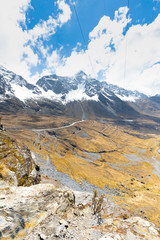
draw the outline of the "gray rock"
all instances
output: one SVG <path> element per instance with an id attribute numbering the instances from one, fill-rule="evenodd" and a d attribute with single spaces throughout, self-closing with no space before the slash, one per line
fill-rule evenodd
<path id="1" fill-rule="evenodd" d="M 126 239 L 127 240 L 138 240 L 138 238 L 129 230 L 127 230 Z"/>
<path id="2" fill-rule="evenodd" d="M 68 222 L 63 219 L 62 218 L 59 222 L 60 224 L 66 226 L 64 227 L 68 227 Z"/>

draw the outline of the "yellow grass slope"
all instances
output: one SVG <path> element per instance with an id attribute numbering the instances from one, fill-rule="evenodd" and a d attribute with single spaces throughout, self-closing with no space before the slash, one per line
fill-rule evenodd
<path id="1" fill-rule="evenodd" d="M 117 126 L 109 122 L 103 123 L 95 121 L 83 121 L 85 122 L 75 124 L 74 126 L 67 128 L 50 130 L 49 134 L 45 131 L 38 132 L 27 130 L 12 131 L 12 134 L 16 135 L 20 142 L 22 142 L 29 146 L 30 149 L 40 155 L 42 159 L 47 160 L 49 155 L 58 171 L 71 175 L 69 176 L 79 182 L 84 180 L 102 189 L 105 187 L 112 189 L 117 193 L 113 196 L 116 202 L 126 208 L 149 219 L 160 226 L 160 205 L 158 204 L 160 201 L 160 168 L 160 155 L 158 151 L 160 148 L 160 135 L 140 133 L 125 127 Z M 55 122 L 58 126 L 58 117 Z"/>

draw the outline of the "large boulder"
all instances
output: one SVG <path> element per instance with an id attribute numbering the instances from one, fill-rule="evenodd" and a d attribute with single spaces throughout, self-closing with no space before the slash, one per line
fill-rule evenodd
<path id="1" fill-rule="evenodd" d="M 0 239 L 5 239 L 9 240 L 12 239 L 21 240 L 26 238 L 28 239 L 35 239 L 33 240 L 46 239 L 44 235 L 48 236 L 47 239 L 55 239 L 50 236 L 53 235 L 59 235 L 63 229 L 68 227 L 67 221 L 62 220 L 68 212 L 72 212 L 74 209 L 74 204 L 70 198 L 73 194 L 73 200 L 75 195 L 69 191 L 64 192 L 55 188 L 53 184 L 37 184 L 29 187 L 1 186 L 0 184 Z M 42 234 L 40 239 L 39 234 L 42 232 L 42 228 L 45 232 Z M 66 208 L 62 208 L 60 207 L 66 203 Z M 33 230 L 33 238 L 31 233 Z M 43 223 L 45 227 L 43 229 Z M 58 227 L 61 226 L 61 229 Z M 58 211 L 60 214 L 59 216 Z"/>
<path id="2" fill-rule="evenodd" d="M 25 146 L 24 147 L 20 147 L 16 142 L 16 141 L 9 137 L 6 132 L 2 131 L 0 133 L 0 183 L 2 184 L 6 183 L 11 185 L 22 186 L 29 186 L 33 184 L 36 184 L 40 182 L 39 168 L 35 163 L 31 156 L 30 150 Z"/>

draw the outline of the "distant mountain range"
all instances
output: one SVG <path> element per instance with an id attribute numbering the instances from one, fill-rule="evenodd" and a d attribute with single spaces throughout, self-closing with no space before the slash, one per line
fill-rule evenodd
<path id="1" fill-rule="evenodd" d="M 139 108 L 145 102 L 152 102 L 152 105 L 156 105 L 155 107 L 156 111 L 160 110 L 158 103 L 160 102 L 160 96 L 155 96 L 150 98 L 142 93 L 135 91 L 126 90 L 115 85 L 109 84 L 104 81 L 99 81 L 89 77 L 82 71 L 71 77 L 63 77 L 55 75 L 55 74 L 43 77 L 38 80 L 35 85 L 29 83 L 22 77 L 8 70 L 2 66 L 0 66 L 0 112 L 9 112 L 24 111 L 30 113 L 36 112 L 40 114 L 66 114 L 66 115 L 78 118 L 82 115 L 86 118 L 105 117 L 138 117 L 143 109 Z"/>

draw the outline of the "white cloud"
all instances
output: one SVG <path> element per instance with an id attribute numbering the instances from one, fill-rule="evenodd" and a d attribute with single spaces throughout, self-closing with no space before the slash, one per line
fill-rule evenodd
<path id="1" fill-rule="evenodd" d="M 49 19 L 46 21 L 42 21 L 39 23 L 32 29 L 27 32 L 28 41 L 31 40 L 31 44 L 34 45 L 36 45 L 37 40 L 41 38 L 43 38 L 43 40 L 47 39 L 50 35 L 54 34 L 56 30 L 57 25 L 58 27 L 58 22 L 53 17 L 49 16 Z"/>
<path id="2" fill-rule="evenodd" d="M 31 40 L 32 44 L 32 45 L 36 45 L 37 40 L 41 38 L 43 38 L 43 40 L 48 39 L 48 37 L 54 34 L 55 34 L 57 27 L 61 27 L 64 24 L 70 20 L 71 16 L 71 10 L 68 4 L 65 3 L 65 0 L 58 0 L 57 3 L 58 8 L 61 12 L 58 14 L 57 18 L 53 18 L 52 16 L 49 16 L 49 19 L 46 21 L 42 21 L 39 23 L 32 29 L 27 32 L 28 38 L 28 40 Z"/>
<path id="3" fill-rule="evenodd" d="M 45 47 L 43 41 L 48 39 L 51 35 L 56 33 L 58 27 L 60 27 L 71 19 L 71 10 L 69 5 L 63 0 L 57 0 L 58 13 L 56 17 L 51 16 L 45 21 L 42 20 L 30 30 L 25 30 L 26 18 L 26 12 L 31 6 L 31 0 L 0 0 L 0 64 L 28 79 L 29 79 L 32 67 L 40 63 L 42 56 L 45 61 L 43 73 L 35 73 L 34 80 L 44 74 L 51 74 L 55 72 L 60 75 L 72 75 L 82 70 L 93 77 L 98 76 L 100 72 L 108 82 L 119 85 L 126 88 L 138 90 L 148 94 L 153 94 L 160 93 L 160 31 L 160 15 L 150 24 L 139 25 L 139 24 L 130 26 L 126 35 L 123 34 L 128 22 L 132 20 L 127 18 L 128 7 L 123 7 L 115 12 L 115 16 L 113 20 L 106 16 L 102 17 L 97 25 L 89 34 L 89 42 L 86 50 L 83 50 L 81 45 L 77 42 L 77 46 L 72 50 L 70 57 L 61 57 L 60 50 L 53 49 L 53 53 L 49 54 L 53 46 Z M 126 72 L 125 69 L 125 53 L 126 54 Z M 24 30 L 21 28 L 23 24 Z M 34 48 L 38 48 L 37 52 Z"/>
<path id="4" fill-rule="evenodd" d="M 23 32 L 19 25 L 20 22 L 24 24 L 25 24 L 25 12 L 28 8 L 30 5 L 30 0 L 14 0 L 12 1 L 10 0 L 0 1 L 0 60 L 1 64 L 18 72 L 21 73 L 23 72 L 23 75 L 28 75 L 29 71 L 26 65 L 21 60 L 23 54 L 25 41 L 25 37 Z"/>
<path id="5" fill-rule="evenodd" d="M 128 8 L 124 7 L 115 12 L 115 16 L 113 20 L 106 16 L 102 17 L 98 24 L 89 35 L 90 40 L 86 50 L 77 51 L 75 47 L 70 55 L 71 56 L 60 60 L 57 55 L 53 60 L 54 64 L 56 64 L 56 72 L 60 75 L 72 75 L 81 70 L 82 70 L 94 77 L 97 76 L 101 72 L 107 81 L 107 82 L 119 85 L 126 88 L 140 91 L 150 95 L 160 93 L 160 43 L 160 14 L 151 24 L 137 25 L 132 25 L 128 30 L 126 35 L 123 34 L 124 30 L 131 19 L 127 19 L 127 14 Z M 50 57 L 50 66 L 52 63 L 52 59 Z M 125 57 L 126 59 L 126 67 L 125 64 Z"/>
<path id="6" fill-rule="evenodd" d="M 69 5 L 65 4 L 65 0 L 58 0 L 57 5 L 59 12 L 56 18 L 49 16 L 48 20 L 44 21 L 41 20 L 33 29 L 27 31 L 22 29 L 22 24 L 25 29 L 26 19 L 26 12 L 31 5 L 31 0 L 6 0 L 4 1 L 0 0 L 0 63 L 9 69 L 21 75 L 27 79 L 31 78 L 30 77 L 31 71 L 31 67 L 36 66 L 40 62 L 40 58 L 36 52 L 34 51 L 34 47 L 40 46 L 39 50 L 42 55 L 46 57 L 48 53 L 48 49 L 43 47 L 42 40 L 43 40 L 48 38 L 56 32 L 57 27 L 61 27 L 65 23 L 70 20 L 71 16 L 71 11 Z"/>
<path id="7" fill-rule="evenodd" d="M 133 26 L 129 29 L 126 38 L 121 42 L 119 46 L 116 50 L 115 57 L 112 67 L 106 74 L 108 81 L 117 84 L 119 84 L 124 87 L 131 89 L 136 89 L 145 93 L 150 94 L 159 93 L 160 87 L 160 81 L 156 81 L 160 78 L 160 64 L 155 64 L 160 61 L 160 47 L 159 43 L 160 37 L 160 14 L 154 22 L 148 25 L 142 25 L 144 26 L 139 25 Z M 125 62 L 125 50 L 126 40 L 127 41 L 127 45 L 126 68 L 126 76 L 124 80 Z"/>
<path id="8" fill-rule="evenodd" d="M 76 51 L 76 47 L 72 52 L 70 57 L 66 58 L 63 58 L 63 60 L 57 69 L 57 73 L 65 75 L 66 73 L 71 75 L 76 73 L 77 71 L 82 70 L 91 75 L 95 78 L 95 74 L 98 75 L 99 71 L 105 70 L 111 66 L 114 58 L 115 58 L 115 53 L 113 50 L 113 45 L 116 49 L 124 38 L 123 34 L 123 30 L 126 26 L 128 21 L 126 16 L 128 9 L 127 7 L 124 7 L 115 12 L 115 17 L 113 21 L 107 16 L 102 17 L 98 24 L 89 35 L 90 41 L 87 50 Z"/>
<path id="9" fill-rule="evenodd" d="M 59 9 L 63 12 L 59 14 L 58 19 L 59 24 L 61 25 L 65 23 L 69 20 L 70 20 L 71 16 L 71 10 L 68 4 L 66 4 L 64 0 L 58 0 L 58 2 L 57 2 Z"/>
<path id="10" fill-rule="evenodd" d="M 49 69 L 52 68 L 52 71 L 56 71 L 56 68 L 60 65 L 61 61 L 60 57 L 57 51 L 53 51 L 52 54 L 47 57 L 47 66 Z"/>

